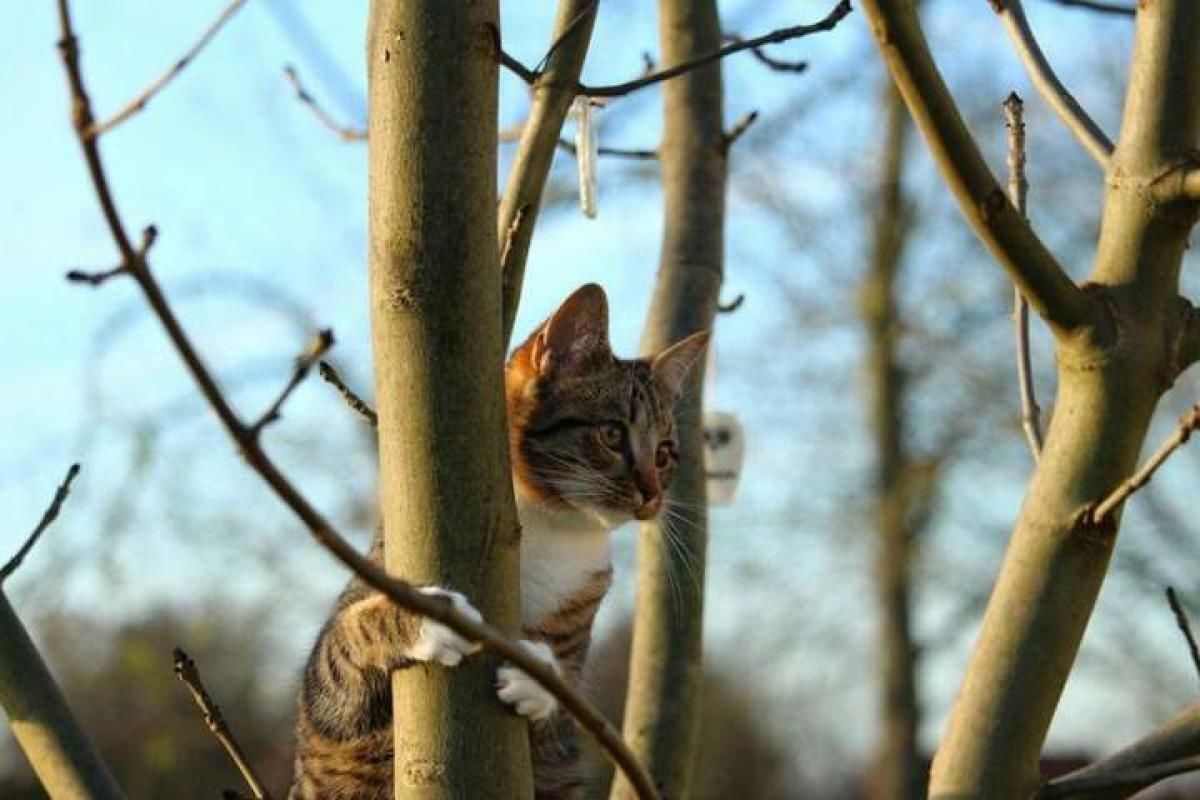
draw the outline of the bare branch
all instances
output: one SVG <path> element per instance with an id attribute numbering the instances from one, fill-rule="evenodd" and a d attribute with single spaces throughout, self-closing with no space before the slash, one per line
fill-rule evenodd
<path id="1" fill-rule="evenodd" d="M 1193 664 L 1200 676 L 1200 652 L 1188 618 L 1186 612 L 1172 587 L 1168 587 L 1165 591 L 1167 600 L 1180 630 L 1186 641 Z"/>
<path id="2" fill-rule="evenodd" d="M 102 210 L 125 267 L 138 284 L 202 394 L 249 465 L 302 522 L 316 540 L 363 581 L 409 611 L 429 617 L 513 663 L 549 691 L 636 787 L 640 798 L 659 798 L 652 780 L 609 721 L 578 691 L 566 683 L 554 670 L 491 626 L 462 615 L 446 599 L 424 594 L 405 582 L 391 577 L 381 567 L 357 552 L 293 485 L 264 450 L 251 428 L 242 422 L 197 353 L 144 260 L 140 260 L 116 208 L 95 139 L 86 135 L 92 116 L 78 59 L 77 43 L 70 17 L 69 0 L 57 0 L 62 37 L 60 48 L 71 91 L 74 127 Z"/>
<path id="3" fill-rule="evenodd" d="M 90 138 L 95 138 L 111 130 L 144 109 L 149 102 L 186 68 L 197 55 L 207 46 L 229 19 L 245 4 L 246 0 L 232 0 L 191 48 L 164 73 L 152 82 L 125 106 L 106 121 L 93 123 L 86 131 L 85 135 Z"/>
<path id="4" fill-rule="evenodd" d="M 682 62 L 667 69 L 630 81 L 618 84 L 603 86 L 580 85 L 577 92 L 592 97 L 619 97 L 689 72 L 739 52 L 756 49 L 769 44 L 776 44 L 814 34 L 831 30 L 853 10 L 849 0 L 840 0 L 827 16 L 816 23 L 783 28 L 755 38 L 737 41 L 705 55 Z"/>
<path id="5" fill-rule="evenodd" d="M 1136 12 L 1134 8 L 1124 4 L 1104 2 L 1100 0 L 1049 0 L 1054 3 L 1061 6 L 1086 10 L 1106 14 L 1133 18 Z"/>
<path id="6" fill-rule="evenodd" d="M 1196 703 L 1156 730 L 1129 746 L 1116 753 L 1076 771 L 1052 780 L 1036 794 L 1037 800 L 1045 800 L 1086 794 L 1093 800 L 1114 800 L 1130 796 L 1138 790 L 1170 776 L 1188 770 L 1181 768 L 1188 762 L 1196 761 L 1200 748 L 1200 703 Z"/>
<path id="7" fill-rule="evenodd" d="M 1075 284 L 1007 198 L 987 166 L 931 56 L 912 5 L 881 0 L 864 0 L 863 6 L 884 59 L 932 153 L 964 216 L 1030 303 L 1058 335 L 1097 323 L 1101 319 L 1094 301 Z"/>
<path id="8" fill-rule="evenodd" d="M 1033 381 L 1030 349 L 1028 304 L 1018 289 L 1014 289 L 1014 332 L 1016 344 L 1018 378 L 1023 426 L 1035 463 L 1039 460 L 1043 440 L 1040 424 L 1040 410 L 1037 403 Z M 1019 214 L 1027 218 L 1026 205 L 1028 186 L 1025 170 L 1026 158 L 1023 101 L 1014 91 L 1005 101 L 1003 105 L 1008 136 L 1007 160 L 1009 172 L 1009 197 Z"/>
<path id="9" fill-rule="evenodd" d="M 367 140 L 367 133 L 364 129 L 342 124 L 335 120 L 316 100 L 307 90 L 301 81 L 297 71 L 291 64 L 284 66 L 284 75 L 296 94 L 296 98 L 308 108 L 319 122 L 345 142 L 361 142 Z"/>
<path id="10" fill-rule="evenodd" d="M 1020 0 L 991 0 L 992 7 L 999 16 L 1012 43 L 1039 93 L 1059 118 L 1075 136 L 1080 143 L 1103 169 L 1107 167 L 1114 146 L 1097 124 L 1078 103 L 1057 77 L 1041 49 L 1031 29 Z"/>
<path id="11" fill-rule="evenodd" d="M 372 427 L 377 427 L 378 420 L 376 412 L 352 390 L 347 386 L 333 366 L 325 361 L 320 361 L 319 366 L 319 373 L 322 378 L 336 388 L 349 406 L 363 417 L 366 422 Z"/>
<path id="12" fill-rule="evenodd" d="M 534 96 L 501 200 L 497 221 L 499 241 L 504 242 L 505 255 L 501 269 L 502 297 L 502 341 L 507 350 L 519 306 L 525 268 L 545 184 L 566 117 L 577 92 L 579 78 L 590 42 L 598 6 L 594 0 L 561 0 L 555 22 L 552 47 L 546 59 L 544 72 L 530 73 Z M 504 53 L 497 40 L 496 45 L 505 64 L 512 60 Z"/>
<path id="13" fill-rule="evenodd" d="M 755 110 L 747 113 L 740 118 L 729 131 L 724 134 L 723 143 L 723 152 L 727 153 L 732 146 L 740 139 L 759 118 L 759 112 Z"/>
<path id="14" fill-rule="evenodd" d="M 270 800 L 270 795 L 253 769 L 229 727 L 219 707 L 209 694 L 203 683 L 194 661 L 181 648 L 175 647 L 174 652 L 174 671 L 179 680 L 185 684 L 203 715 L 204 721 L 212 735 L 226 752 L 246 782 L 256 800 Z"/>
<path id="15" fill-rule="evenodd" d="M 1200 428 L 1200 403 L 1197 403 L 1180 418 L 1179 424 L 1173 433 L 1135 474 L 1121 483 L 1114 491 L 1091 511 L 1092 520 L 1099 523 L 1104 521 L 1125 503 L 1132 494 L 1151 480 L 1154 474 L 1177 449 L 1187 442 L 1193 432 Z"/>
<path id="16" fill-rule="evenodd" d="M 0 568 L 0 585 L 6 580 L 18 569 L 44 532 L 57 518 L 63 504 L 69 495 L 72 483 L 80 472 L 80 465 L 76 463 L 69 467 L 50 504 L 44 512 L 42 517 L 19 550 Z"/>
<path id="17" fill-rule="evenodd" d="M 729 314 L 738 310 L 743 304 L 745 300 L 745 293 L 739 293 L 733 300 L 727 303 L 718 302 L 716 306 L 716 312 L 724 314 Z"/>
<path id="18" fill-rule="evenodd" d="M 331 329 L 321 329 L 310 341 L 302 354 L 295 359 L 293 373 L 290 379 L 276 399 L 257 421 L 250 426 L 250 434 L 257 437 L 265 427 L 280 419 L 282 407 L 291 394 L 307 376 L 311 369 L 334 344 L 334 337 Z"/>
<path id="19" fill-rule="evenodd" d="M 769 56 L 762 48 L 754 47 L 749 51 L 758 61 L 773 71 L 795 73 L 800 73 L 807 70 L 809 64 L 805 61 L 789 61 Z M 738 43 L 744 41 L 743 37 L 737 34 L 727 33 L 722 37 L 725 42 Z"/>

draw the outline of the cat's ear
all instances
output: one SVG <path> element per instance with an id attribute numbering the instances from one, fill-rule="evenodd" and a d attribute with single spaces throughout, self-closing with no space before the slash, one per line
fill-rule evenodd
<path id="1" fill-rule="evenodd" d="M 612 358 L 608 334 L 608 307 L 605 292 L 598 284 L 586 284 L 570 295 L 536 334 L 533 343 L 532 362 L 538 374 L 579 371 L 601 360 Z"/>
<path id="2" fill-rule="evenodd" d="M 703 353 L 709 339 L 709 332 L 702 331 L 691 335 L 665 349 L 653 358 L 651 366 L 653 374 L 663 388 L 674 397 L 679 396 L 684 378 Z"/>

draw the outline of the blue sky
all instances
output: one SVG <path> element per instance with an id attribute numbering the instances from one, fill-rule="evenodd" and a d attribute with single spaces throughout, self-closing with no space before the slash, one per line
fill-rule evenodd
<path id="1" fill-rule="evenodd" d="M 115 258 L 73 140 L 50 3 L 8 8 L 0 32 L 0 77 L 14 121 L 0 130 L 0 260 L 5 278 L 0 326 L 6 391 L 0 397 L 0 503 L 11 525 L 0 536 L 13 547 L 41 510 L 70 461 L 84 460 L 84 473 L 66 514 L 12 586 L 17 602 L 35 611 L 80 608 L 116 616 L 220 593 L 232 602 L 285 593 L 288 651 L 280 654 L 281 683 L 289 679 L 343 574 L 315 549 L 240 463 L 192 391 L 176 359 L 127 283 L 90 291 L 61 280 L 66 269 L 111 267 Z M 737 411 L 748 427 L 749 455 L 741 501 L 714 514 L 710 575 L 710 653 L 716 663 L 744 669 L 746 657 L 772 675 L 769 703 L 809 709 L 803 724 L 831 729 L 832 746 L 859 752 L 869 744 L 857 723 L 871 714 L 870 540 L 865 530 L 869 459 L 856 367 L 860 338 L 851 324 L 854 281 L 865 245 L 853 197 L 870 183 L 877 116 L 870 104 L 881 73 L 856 13 L 832 34 L 778 47 L 778 56 L 811 60 L 804 76 L 772 74 L 745 56 L 726 62 L 727 119 L 757 108 L 763 117 L 732 154 L 726 294 L 747 293 L 744 310 L 718 321 L 719 386 L 711 406 Z M 292 63 L 332 114 L 353 124 L 364 120 L 363 34 L 367 3 L 250 1 L 217 39 L 147 110 L 104 138 L 103 149 L 127 224 L 159 226 L 153 266 L 203 352 L 248 415 L 269 402 L 312 327 L 332 326 L 339 339 L 334 358 L 358 387 L 370 385 L 365 294 L 365 147 L 339 142 L 310 118 L 282 80 L 283 64 Z M 613 298 L 613 341 L 619 353 L 635 351 L 657 256 L 659 191 L 638 165 L 601 163 L 599 218 L 589 222 L 568 202 L 543 214 L 532 253 L 518 336 L 585 280 L 601 282 Z M 985 5 L 940 2 L 929 36 L 960 98 L 987 113 L 1014 87 L 1029 101 L 1032 213 L 1048 242 L 1071 253 L 1075 274 L 1086 271 L 1086 232 L 1094 228 L 1100 177 L 1035 97 Z M 928 547 L 918 628 L 935 631 L 965 583 L 984 588 L 993 573 L 1028 470 L 1014 426 L 1001 446 L 976 448 L 942 494 L 944 508 Z M 216 15 L 221 3 L 79 2 L 73 4 L 92 101 L 104 117 L 162 71 Z M 1004 283 L 943 200 L 932 204 L 915 249 L 904 301 L 924 328 L 952 337 L 952 302 L 996 316 L 976 345 L 1005 365 Z M 306 489 L 346 527 L 363 529 L 348 498 L 370 493 L 371 465 L 359 424 L 315 379 L 300 390 L 267 440 Z M 1135 635 L 1177 660 L 1182 675 L 1154 706 L 1141 682 L 1086 651 L 1061 710 L 1052 741 L 1107 749 L 1131 737 L 1191 689 L 1166 613 L 1135 627 L 1095 624 L 1088 641 Z M 1031 18 L 1067 83 L 1115 136 L 1120 102 L 1109 78 L 1121 75 L 1129 41 L 1129 24 L 1030 2 Z M 636 3 L 604 3 L 585 75 L 587 83 L 618 82 L 642 70 L 642 51 L 658 52 L 653 14 Z M 659 128 L 656 91 L 614 102 L 600 114 L 603 144 L 653 147 Z M 930 745 L 954 692 L 976 618 L 968 615 L 954 644 L 935 655 L 926 679 Z M 722 3 L 727 29 L 747 35 L 824 16 L 827 4 L 745 2 Z M 508 2 L 502 10 L 505 48 L 528 64 L 536 63 L 549 38 L 550 5 Z M 936 416 L 938 398 L 979 365 L 969 349 L 936 372 L 920 410 Z M 631 605 L 632 532 L 623 533 L 610 617 Z M 501 125 L 520 120 L 527 100 L 523 84 L 503 78 Z M 912 186 L 944 196 L 919 146 Z M 1116 611 L 1138 587 L 1120 584 L 1103 595 L 1097 618 Z M 994 166 L 1002 168 L 998 122 L 978 128 Z M 552 177 L 558 191 L 574 192 L 573 164 L 561 155 Z M 763 209 L 767 194 L 800 210 L 786 219 Z M 918 439 L 945 420 L 920 416 Z M 1045 376 L 1051 359 L 1043 336 L 1037 345 Z"/>

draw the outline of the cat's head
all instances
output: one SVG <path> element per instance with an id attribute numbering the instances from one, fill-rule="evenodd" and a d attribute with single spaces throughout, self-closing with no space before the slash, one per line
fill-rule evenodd
<path id="1" fill-rule="evenodd" d="M 707 333 L 691 335 L 652 357 L 629 360 L 615 358 L 609 346 L 607 301 L 602 287 L 590 283 L 575 291 L 513 354 L 506 369 L 506 390 L 514 481 L 523 500 L 553 508 L 580 510 L 613 526 L 631 518 L 650 519 L 661 510 L 664 493 L 676 469 L 678 454 L 674 409 L 685 375 L 706 346 Z"/>

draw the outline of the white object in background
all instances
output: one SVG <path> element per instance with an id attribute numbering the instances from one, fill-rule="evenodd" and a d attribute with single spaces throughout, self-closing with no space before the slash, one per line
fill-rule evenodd
<path id="1" fill-rule="evenodd" d="M 595 107 L 590 99 L 583 95 L 577 95 L 573 101 L 570 113 L 576 120 L 575 143 L 575 153 L 577 161 L 581 210 L 587 218 L 597 217 L 597 166 L 598 157 L 597 120 L 593 112 Z"/>
<path id="2" fill-rule="evenodd" d="M 719 411 L 705 412 L 703 421 L 704 437 L 705 471 L 707 482 L 707 498 L 710 506 L 728 505 L 733 502 L 740 479 L 744 458 L 744 435 L 742 427 L 735 414 Z"/>

